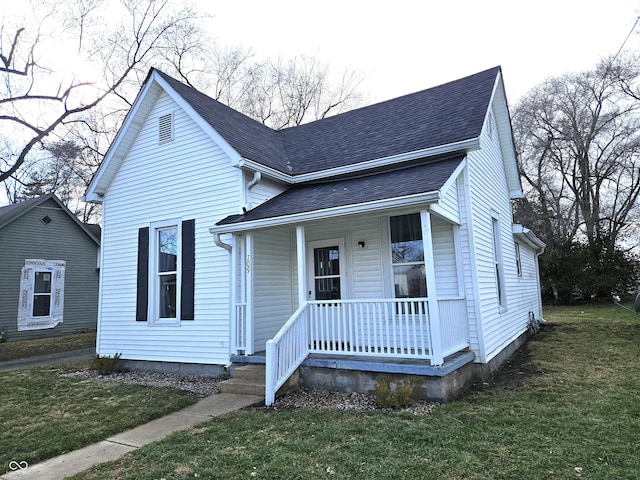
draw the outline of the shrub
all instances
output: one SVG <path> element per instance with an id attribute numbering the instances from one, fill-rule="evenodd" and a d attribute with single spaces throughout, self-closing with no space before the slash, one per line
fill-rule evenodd
<path id="1" fill-rule="evenodd" d="M 380 408 L 405 408 L 415 404 L 422 394 L 422 383 L 420 377 L 413 377 L 410 379 L 404 379 L 395 383 L 395 389 L 392 388 L 392 379 L 390 375 L 381 375 L 377 377 L 375 390 L 376 402 Z"/>
<path id="2" fill-rule="evenodd" d="M 97 371 L 102 375 L 110 375 L 116 372 L 121 372 L 120 363 L 120 353 L 116 353 L 113 357 L 107 356 L 99 356 L 97 355 L 92 358 L 89 365 L 89 369 Z"/>

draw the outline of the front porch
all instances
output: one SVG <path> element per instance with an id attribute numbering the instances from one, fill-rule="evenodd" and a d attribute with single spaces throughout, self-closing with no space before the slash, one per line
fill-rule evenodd
<path id="1" fill-rule="evenodd" d="M 293 384 L 309 390 L 319 389 L 344 392 L 370 393 L 374 391 L 378 376 L 382 374 L 391 376 L 394 382 L 410 376 L 417 376 L 421 378 L 424 395 L 424 399 L 442 402 L 446 402 L 455 398 L 472 383 L 478 379 L 473 369 L 474 353 L 467 351 L 461 351 L 448 356 L 440 366 L 431 365 L 429 361 L 406 358 L 387 359 L 373 356 L 326 354 L 310 354 L 302 363 L 294 376 Z M 232 355 L 231 377 L 235 378 L 239 368 L 246 366 L 266 367 L 266 352 L 260 352 L 253 355 Z M 263 383 L 261 390 L 251 390 L 255 394 L 264 395 L 264 376 L 258 376 L 259 381 Z M 284 386 L 285 391 L 289 385 Z"/>
<path id="2" fill-rule="evenodd" d="M 266 377 L 265 382 L 266 404 L 271 405 L 277 391 L 303 363 L 315 359 L 331 358 L 335 364 L 343 364 L 345 357 L 364 358 L 368 369 L 371 364 L 396 364 L 402 360 L 430 368 L 444 366 L 446 357 L 470 349 L 471 343 L 464 274 L 465 255 L 463 251 L 459 223 L 423 209 L 419 212 L 404 210 L 322 220 L 303 226 L 281 227 L 233 236 L 231 310 L 234 314 L 231 326 L 231 355 L 245 354 L 249 359 L 254 352 L 265 350 Z"/>
<path id="3" fill-rule="evenodd" d="M 279 331 L 277 335 L 266 343 L 266 379 L 265 400 L 267 405 L 272 404 L 277 391 L 300 366 L 311 356 L 324 357 L 328 355 L 375 359 L 374 363 L 389 363 L 404 359 L 421 362 L 426 366 L 437 367 L 444 364 L 444 358 L 470 347 L 466 313 L 466 304 L 463 298 L 434 301 L 427 298 L 359 300 L 310 301 L 303 304 Z"/>

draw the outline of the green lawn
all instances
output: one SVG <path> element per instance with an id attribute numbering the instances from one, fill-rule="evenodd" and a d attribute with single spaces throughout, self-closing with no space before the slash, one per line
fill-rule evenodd
<path id="1" fill-rule="evenodd" d="M 194 403 L 198 399 L 174 390 L 153 388 L 60 377 L 58 373 L 63 370 L 64 366 L 52 366 L 0 373 L 0 415 L 2 428 L 0 438 L 0 474 L 6 472 L 11 461 L 34 463 L 80 448 Z"/>
<path id="2" fill-rule="evenodd" d="M 0 361 L 5 361 L 36 356 L 89 348 L 95 348 L 96 333 L 94 332 L 67 335 L 41 339 L 0 343 Z"/>
<path id="3" fill-rule="evenodd" d="M 528 343 L 501 376 L 458 401 L 440 407 L 432 415 L 421 417 L 397 413 L 358 413 L 308 410 L 286 411 L 255 409 L 233 413 L 148 446 L 121 459 L 76 476 L 74 480 L 105 479 L 244 479 L 248 478 L 293 479 L 345 478 L 360 479 L 573 479 L 640 479 L 640 317 L 614 306 L 546 309 L 545 316 L 552 324 L 539 338 Z"/>

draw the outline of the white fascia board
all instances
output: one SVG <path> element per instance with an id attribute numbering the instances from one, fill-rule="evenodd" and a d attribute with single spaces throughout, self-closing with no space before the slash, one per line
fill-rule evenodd
<path id="1" fill-rule="evenodd" d="M 239 160 L 234 162 L 233 165 L 239 168 L 261 173 L 266 176 L 275 180 L 291 185 L 295 183 L 295 179 L 290 175 L 286 174 L 257 162 L 246 158 L 240 158 Z"/>
<path id="2" fill-rule="evenodd" d="M 499 72 L 496 79 L 490 102 L 490 108 L 494 110 L 494 115 L 501 115 L 503 121 L 496 117 L 496 126 L 498 133 L 503 160 L 511 163 L 511 169 L 505 165 L 505 174 L 510 190 L 511 198 L 514 199 L 523 197 L 516 152 L 506 94 L 501 72 Z M 498 90 L 500 93 L 500 99 L 496 98 Z M 487 119 L 489 112 L 487 111 Z"/>
<path id="3" fill-rule="evenodd" d="M 465 157 L 443 185 L 440 191 L 445 192 L 450 188 L 456 183 L 458 178 L 465 168 L 467 164 L 467 160 L 465 155 Z"/>
<path id="4" fill-rule="evenodd" d="M 513 224 L 512 228 L 513 236 L 522 241 L 535 250 L 539 254 L 541 254 L 546 246 L 546 244 L 535 235 L 533 231 L 519 224 Z"/>
<path id="5" fill-rule="evenodd" d="M 296 214 L 288 215 L 226 225 L 214 226 L 209 229 L 211 234 L 230 233 L 293 224 L 334 217 L 384 210 L 396 207 L 418 205 L 422 205 L 437 202 L 440 198 L 440 191 L 433 191 L 413 195 L 369 202 L 353 205 L 335 207 Z"/>
<path id="6" fill-rule="evenodd" d="M 458 152 L 466 152 L 480 149 L 479 137 L 475 137 L 470 139 L 429 148 L 376 159 L 349 165 L 298 175 L 293 178 L 293 183 L 300 183 L 318 180 L 323 180 L 332 177 L 360 172 L 361 171 L 394 165 L 403 162 L 428 157 Z"/>
<path id="7" fill-rule="evenodd" d="M 522 190 L 521 189 L 517 189 L 519 190 L 510 191 L 510 198 L 513 199 L 517 199 L 524 198 L 524 194 Z"/>
<path id="8" fill-rule="evenodd" d="M 140 112 L 145 104 L 145 100 L 150 94 L 156 97 L 150 100 L 155 103 L 159 95 L 160 91 L 154 89 L 153 81 L 149 80 L 141 90 L 128 113 L 114 140 L 110 146 L 98 170 L 87 188 L 85 195 L 87 201 L 95 203 L 101 203 L 103 196 L 116 173 L 111 170 L 118 170 L 130 147 L 125 145 L 124 142 L 129 139 L 131 135 L 136 136 L 142 127 L 147 117 Z M 108 172 L 111 173 L 110 178 L 106 178 Z"/>
<path id="9" fill-rule="evenodd" d="M 187 102 L 159 75 L 154 70 L 153 80 L 157 82 L 189 116 L 229 157 L 234 164 L 240 162 L 242 158 L 238 152 L 207 122 L 195 111 L 191 105 Z"/>

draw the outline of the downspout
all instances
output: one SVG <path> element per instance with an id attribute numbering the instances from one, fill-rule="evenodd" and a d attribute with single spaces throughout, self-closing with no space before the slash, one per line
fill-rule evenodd
<path id="1" fill-rule="evenodd" d="M 247 190 L 250 190 L 254 187 L 261 181 L 261 176 L 262 178 L 261 172 L 255 170 L 253 178 L 247 185 Z"/>
<path id="2" fill-rule="evenodd" d="M 213 233 L 213 239 L 216 246 L 223 248 L 229 252 L 230 253 L 232 253 L 232 246 L 229 244 L 224 243 L 221 239 L 219 233 Z"/>
<path id="3" fill-rule="evenodd" d="M 249 196 L 248 194 L 251 189 L 252 189 L 261 181 L 262 177 L 261 172 L 255 170 L 252 180 L 247 183 L 246 186 L 246 199 L 248 200 Z M 247 212 L 246 211 L 251 209 L 252 207 L 252 202 L 245 203 L 243 207 L 243 212 Z"/>

